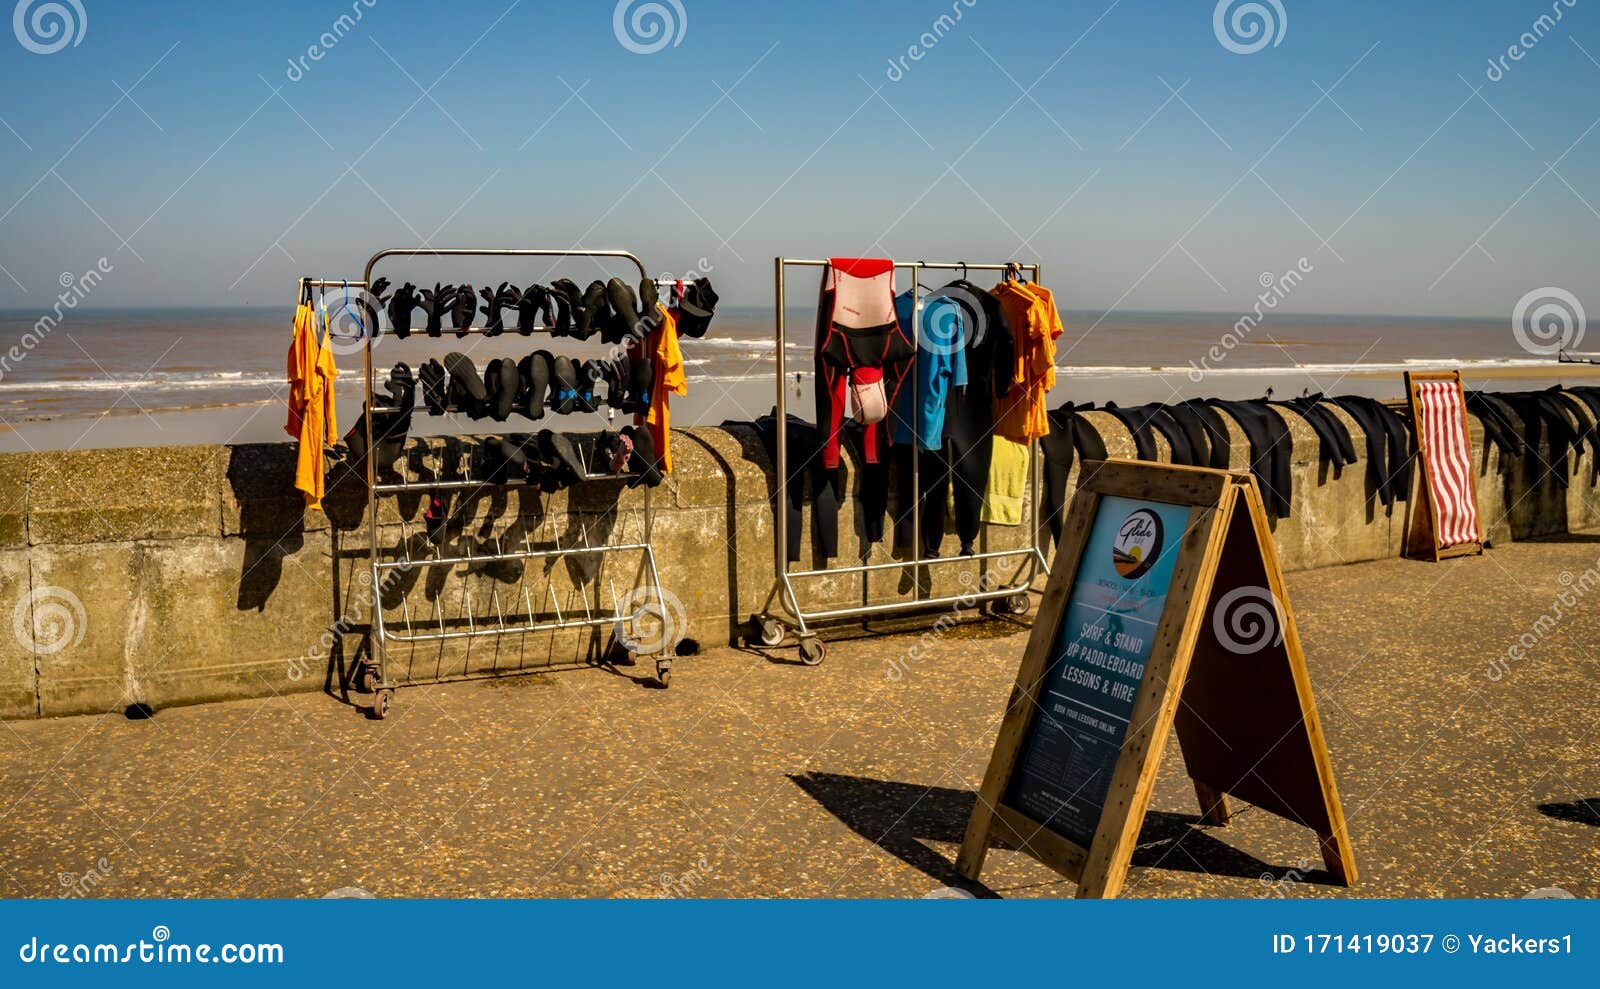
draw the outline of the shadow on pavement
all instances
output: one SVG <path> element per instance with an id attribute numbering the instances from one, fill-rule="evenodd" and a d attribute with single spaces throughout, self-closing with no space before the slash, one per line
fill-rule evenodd
<path id="1" fill-rule="evenodd" d="M 855 832 L 943 885 L 966 889 L 981 897 L 998 896 L 992 889 L 966 879 L 955 871 L 953 859 L 929 846 L 929 842 L 951 845 L 960 844 L 976 798 L 974 791 L 893 782 L 836 774 L 814 772 L 789 776 L 794 783 Z M 1338 885 L 1333 876 L 1321 868 L 1297 870 L 1289 866 L 1274 866 L 1212 837 L 1212 828 L 1200 826 L 1198 816 L 1152 811 L 1147 814 L 1132 862 L 1134 868 L 1154 868 L 1273 881 L 1285 878 L 1324 885 Z"/>
<path id="2" fill-rule="evenodd" d="M 1564 821 L 1600 827 L 1600 796 L 1563 803 L 1548 802 L 1538 805 L 1538 810 L 1547 816 Z"/>

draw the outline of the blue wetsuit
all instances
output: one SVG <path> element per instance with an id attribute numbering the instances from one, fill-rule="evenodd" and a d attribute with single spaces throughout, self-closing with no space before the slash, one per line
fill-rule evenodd
<path id="1" fill-rule="evenodd" d="M 915 430 L 918 446 L 925 451 L 943 449 L 946 412 L 954 387 L 965 388 L 968 383 L 966 351 L 968 333 L 962 307 L 953 299 L 936 293 L 925 298 L 916 340 L 918 345 L 914 387 L 901 386 L 895 413 L 894 444 L 911 445 Z M 913 337 L 911 324 L 914 300 L 909 290 L 895 298 L 895 309 L 902 333 L 909 339 Z"/>

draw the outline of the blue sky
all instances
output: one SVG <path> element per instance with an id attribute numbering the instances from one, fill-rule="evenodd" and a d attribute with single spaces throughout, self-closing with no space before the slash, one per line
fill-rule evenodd
<path id="1" fill-rule="evenodd" d="M 682 270 L 705 257 L 726 300 L 750 305 L 769 301 L 772 257 L 872 253 L 908 258 L 1036 257 L 1071 309 L 1247 310 L 1263 272 L 1283 272 L 1304 255 L 1315 268 L 1284 308 L 1298 312 L 1508 315 L 1521 295 L 1550 284 L 1588 295 L 1599 238 L 1600 14 L 1584 0 L 1418 3 L 1282 0 L 1279 42 L 1247 55 L 1228 50 L 1214 29 L 1212 0 L 1096 0 L 1070 3 L 925 0 L 789 4 L 682 0 L 681 40 L 651 54 L 631 52 L 614 32 L 615 3 L 341 1 L 242 5 L 81 0 L 86 26 L 79 44 L 41 55 L 0 34 L 0 307 L 46 307 L 61 275 L 107 257 L 115 265 L 94 305 L 292 304 L 292 278 L 303 272 L 353 276 L 377 246 L 623 246 L 659 270 Z M 1564 15 L 1494 82 L 1487 66 L 1555 7 Z M 320 60 L 289 66 L 356 6 L 363 15 Z M 937 36 L 922 58 L 889 67 L 928 31 Z"/>

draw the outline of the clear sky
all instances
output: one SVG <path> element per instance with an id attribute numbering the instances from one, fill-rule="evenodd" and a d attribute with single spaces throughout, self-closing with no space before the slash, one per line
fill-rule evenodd
<path id="1" fill-rule="evenodd" d="M 788 3 L 664 0 L 653 5 L 675 23 L 665 48 L 627 29 L 633 12 L 650 24 L 649 0 L 624 0 L 620 39 L 614 2 L 283 0 L 269 4 L 60 0 L 82 35 L 55 53 L 47 0 L 21 0 L 0 46 L 0 307 L 47 307 L 64 271 L 82 272 L 104 255 L 114 265 L 93 305 L 291 305 L 296 274 L 357 275 L 367 255 L 382 246 L 623 246 L 660 270 L 681 270 L 706 258 L 725 300 L 746 305 L 769 301 L 772 257 L 874 254 L 906 258 L 1036 257 L 1070 309 L 1246 310 L 1264 272 L 1283 272 L 1305 256 L 1314 269 L 1284 308 L 1304 312 L 1506 316 L 1524 293 L 1548 284 L 1591 295 L 1600 236 L 1600 0 L 1461 0 L 1445 4 L 1383 0 L 1225 0 L 1220 37 L 1213 0 L 900 0 Z M 1264 11 L 1276 43 L 1254 48 Z M 1527 32 L 1535 43 L 1490 69 Z M 336 43 L 315 60 L 306 54 L 328 32 Z"/>

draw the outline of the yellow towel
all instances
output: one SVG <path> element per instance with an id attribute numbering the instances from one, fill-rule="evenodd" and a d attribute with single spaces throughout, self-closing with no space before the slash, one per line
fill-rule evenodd
<path id="1" fill-rule="evenodd" d="M 981 514 L 981 520 L 986 523 L 1014 526 L 1022 524 L 1029 455 L 1029 445 L 996 435 L 993 440 L 990 476 Z"/>

